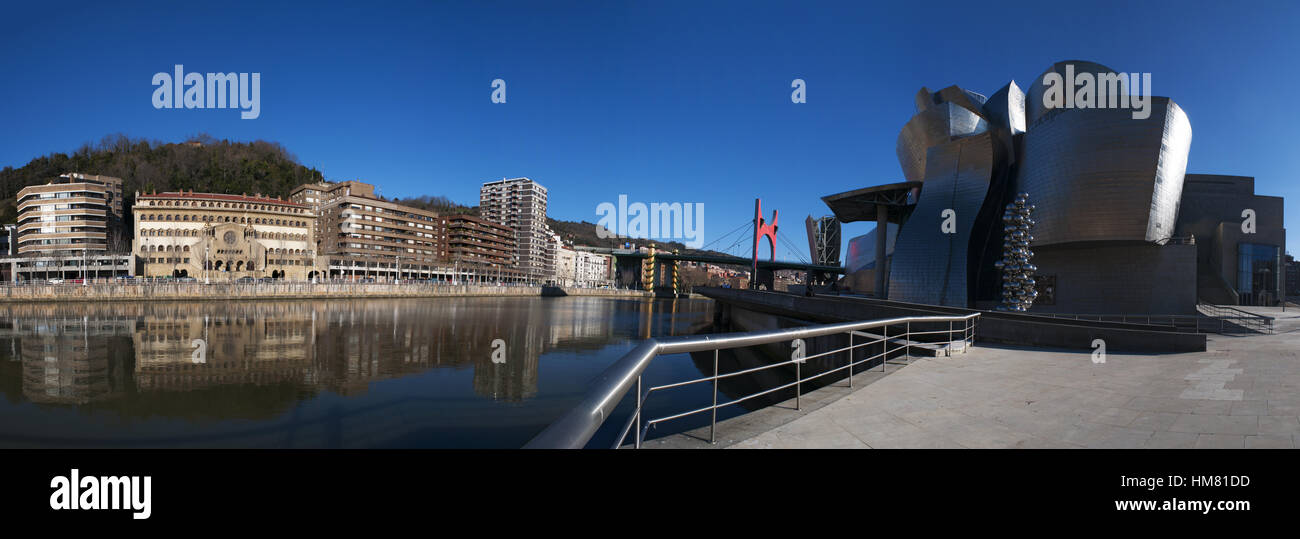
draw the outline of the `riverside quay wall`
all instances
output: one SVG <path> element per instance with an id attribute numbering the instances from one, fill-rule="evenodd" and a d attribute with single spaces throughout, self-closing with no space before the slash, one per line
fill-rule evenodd
<path id="1" fill-rule="evenodd" d="M 654 292 L 635 290 L 521 286 L 463 285 L 413 283 L 320 283 L 298 282 L 248 283 L 215 283 L 181 282 L 165 283 L 136 283 L 46 284 L 0 287 L 0 302 L 59 301 L 116 301 L 195 300 L 329 298 L 457 297 L 498 296 L 536 296 L 655 297 Z"/>

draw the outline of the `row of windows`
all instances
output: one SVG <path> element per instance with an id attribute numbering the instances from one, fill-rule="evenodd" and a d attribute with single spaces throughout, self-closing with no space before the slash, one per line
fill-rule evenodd
<path id="1" fill-rule="evenodd" d="M 386 213 L 402 217 L 425 221 L 434 222 L 438 218 L 412 213 L 404 212 L 396 210 L 357 204 L 344 204 L 342 208 L 346 209 L 348 208 L 365 211 L 370 211 L 376 213 Z"/>
<path id="2" fill-rule="evenodd" d="M 65 238 L 61 239 L 49 239 L 29 241 L 27 240 L 20 240 L 19 244 L 23 246 L 42 245 L 77 245 L 81 244 L 100 245 L 105 245 L 107 240 L 91 238 L 89 239 L 79 238 Z"/>
<path id="3" fill-rule="evenodd" d="M 145 229 L 140 231 L 140 237 L 196 237 L 204 235 L 202 230 L 196 229 Z M 275 232 L 271 233 L 254 231 L 249 232 L 245 232 L 245 237 L 250 237 L 256 239 L 274 240 L 295 241 L 307 241 L 307 235 Z M 213 236 L 213 230 L 208 230 L 206 235 L 210 237 Z"/>
<path id="4" fill-rule="evenodd" d="M 152 206 L 185 207 L 210 208 L 218 208 L 244 210 L 302 213 L 306 210 L 299 208 L 264 204 L 195 200 L 161 200 L 159 201 L 146 201 L 141 205 Z"/>
<path id="5" fill-rule="evenodd" d="M 192 246 L 188 245 L 146 245 L 141 247 L 141 253 L 160 252 L 190 252 Z M 268 248 L 267 252 L 272 254 L 283 255 L 304 255 L 312 256 L 311 250 L 296 249 Z"/>
<path id="6" fill-rule="evenodd" d="M 106 199 L 105 193 L 92 191 L 59 191 L 57 192 L 47 192 L 35 193 L 22 197 L 19 203 L 26 202 L 30 200 L 48 200 L 80 197 L 87 198 Z"/>
<path id="7" fill-rule="evenodd" d="M 305 227 L 309 225 L 304 221 L 263 218 L 255 218 L 228 216 L 215 216 L 207 215 L 191 217 L 187 214 L 142 214 L 138 219 L 142 221 L 187 222 L 227 222 L 244 224 Z"/>

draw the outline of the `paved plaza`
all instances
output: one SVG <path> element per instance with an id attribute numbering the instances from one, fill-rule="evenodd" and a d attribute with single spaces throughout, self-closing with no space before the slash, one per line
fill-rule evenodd
<path id="1" fill-rule="evenodd" d="M 1104 363 L 1094 363 L 1089 351 L 1047 351 L 995 346 L 976 346 L 968 354 L 917 360 L 850 392 L 846 387 L 834 391 L 843 395 L 795 418 L 791 410 L 779 406 L 756 412 L 761 417 L 731 420 L 748 433 L 744 439 L 719 443 L 734 448 L 1295 448 L 1300 441 L 1300 311 L 1274 309 L 1252 309 L 1277 319 L 1276 334 L 1245 336 L 1210 335 L 1207 352 L 1164 355 L 1107 354 Z M 775 425 L 754 434 L 755 423 L 763 420 Z M 725 436 L 729 422 L 718 425 L 720 437 Z M 689 447 L 690 443 L 680 440 L 666 446 Z"/>

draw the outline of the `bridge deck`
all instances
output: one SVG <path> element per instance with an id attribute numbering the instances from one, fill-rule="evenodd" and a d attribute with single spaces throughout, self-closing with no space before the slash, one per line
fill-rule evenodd
<path id="1" fill-rule="evenodd" d="M 670 260 L 728 265 L 736 265 L 748 267 L 754 262 L 750 259 L 741 257 L 691 254 L 675 254 L 667 252 L 656 252 L 655 257 L 657 261 Z M 784 261 L 758 260 L 759 269 L 788 269 L 812 271 L 841 274 L 845 272 L 844 267 L 819 265 L 798 262 Z M 636 258 L 649 258 L 647 253 L 615 250 L 609 253 L 619 257 Z"/>

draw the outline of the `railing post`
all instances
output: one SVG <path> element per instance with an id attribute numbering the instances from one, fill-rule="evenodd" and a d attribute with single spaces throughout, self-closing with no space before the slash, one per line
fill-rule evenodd
<path id="1" fill-rule="evenodd" d="M 801 361 L 796 361 L 796 410 L 800 410 L 801 390 Z"/>
<path id="2" fill-rule="evenodd" d="M 887 324 L 883 326 L 883 337 L 881 341 L 882 345 L 882 361 L 881 365 L 882 369 L 881 373 L 885 372 L 885 367 L 888 357 L 889 348 L 888 337 L 889 326 Z M 910 328 L 910 322 L 908 327 Z"/>
<path id="3" fill-rule="evenodd" d="M 643 398 L 642 389 L 642 377 L 638 374 L 637 381 L 637 385 L 636 389 L 637 393 L 636 422 L 635 431 L 635 448 L 638 449 L 641 447 L 641 432 Z"/>
<path id="4" fill-rule="evenodd" d="M 853 374 L 854 352 L 853 344 L 854 342 L 854 332 L 850 329 L 849 334 L 848 363 L 848 369 L 849 373 L 848 375 L 849 387 L 853 388 Z"/>
<path id="5" fill-rule="evenodd" d="M 714 355 L 713 404 L 710 432 L 710 444 L 716 444 L 716 439 L 715 434 L 716 426 L 717 406 L 719 365 L 718 360 L 719 354 L 719 350 L 715 348 Z"/>
<path id="6" fill-rule="evenodd" d="M 910 320 L 906 322 L 905 329 L 906 335 L 904 339 L 905 345 L 905 358 L 910 360 L 910 343 L 912 339 L 910 329 Z M 881 371 L 884 371 L 883 367 Z M 886 359 L 887 361 L 887 354 Z"/>

